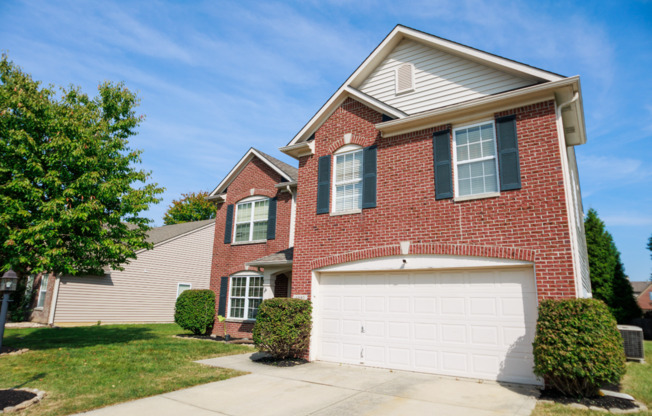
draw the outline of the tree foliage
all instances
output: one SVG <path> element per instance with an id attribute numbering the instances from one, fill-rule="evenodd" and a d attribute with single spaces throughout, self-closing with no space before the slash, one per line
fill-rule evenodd
<path id="1" fill-rule="evenodd" d="M 652 257 L 652 234 L 649 238 L 647 245 L 647 249 L 651 252 L 650 255 L 651 259 Z M 652 276 L 651 274 L 651 278 L 652 280 Z"/>
<path id="2" fill-rule="evenodd" d="M 605 302 L 619 323 L 628 323 L 633 318 L 641 316 L 641 311 L 633 295 L 633 290 L 627 277 L 618 251 L 611 235 L 606 229 L 604 223 L 598 216 L 597 211 L 590 209 L 585 219 L 585 229 L 592 290 L 594 297 Z"/>
<path id="3" fill-rule="evenodd" d="M 77 87 L 61 88 L 59 97 L 52 86 L 44 87 L 3 55 L 0 61 L 0 270 L 14 269 L 19 274 L 46 272 L 73 274 L 101 274 L 106 266 L 118 269 L 130 258 L 135 258 L 135 250 L 151 247 L 145 240 L 150 220 L 138 214 L 160 200 L 156 196 L 164 191 L 154 183 L 147 183 L 151 173 L 134 168 L 140 161 L 141 151 L 130 149 L 128 140 L 143 119 L 134 113 L 138 98 L 121 83 L 104 82 L 98 86 L 98 97 L 90 98 Z"/>
<path id="4" fill-rule="evenodd" d="M 205 199 L 210 193 L 201 191 L 196 193 L 192 192 L 186 194 L 182 194 L 182 198 L 178 200 L 173 200 L 164 216 L 164 224 L 168 225 L 187 222 L 205 220 L 215 218 L 216 214 L 216 209 L 213 203 Z"/>

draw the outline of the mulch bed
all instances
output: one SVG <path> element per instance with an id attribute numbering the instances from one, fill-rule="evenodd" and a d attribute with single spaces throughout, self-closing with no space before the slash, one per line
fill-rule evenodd
<path id="1" fill-rule="evenodd" d="M 5 390 L 0 390 L 0 410 L 8 407 L 15 406 L 21 403 L 32 399 L 38 395 L 29 391 L 19 390 L 7 389 Z"/>
<path id="2" fill-rule="evenodd" d="M 607 409 L 616 408 L 625 410 L 629 409 L 633 409 L 638 407 L 635 402 L 630 400 L 608 396 L 602 396 L 587 398 L 588 397 L 580 398 L 568 397 L 555 390 L 550 389 L 546 389 L 541 392 L 540 400 L 550 400 L 558 403 L 567 405 L 575 403 L 587 406 L 594 406 Z"/>
<path id="3" fill-rule="evenodd" d="M 230 344 L 253 344 L 252 340 L 245 338 L 232 338 L 228 341 L 225 341 L 223 337 L 214 336 L 206 335 L 179 334 L 174 336 L 180 338 L 185 338 L 214 341 L 222 342 L 226 342 Z"/>
<path id="4" fill-rule="evenodd" d="M 309 362 L 306 359 L 294 358 L 281 359 L 268 356 L 264 356 L 259 358 L 254 359 L 252 358 L 255 362 L 267 365 L 275 366 L 280 367 L 292 367 L 304 364 Z"/>

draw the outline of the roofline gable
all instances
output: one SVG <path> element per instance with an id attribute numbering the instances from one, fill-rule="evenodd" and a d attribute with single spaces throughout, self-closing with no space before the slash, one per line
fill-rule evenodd
<path id="1" fill-rule="evenodd" d="M 289 182 L 293 182 L 295 180 L 276 166 L 276 165 L 266 158 L 264 154 L 252 147 L 245 154 L 218 185 L 208 196 L 207 198 L 213 197 L 223 192 L 228 186 L 240 173 L 255 156 L 265 163 L 282 177 Z"/>
<path id="2" fill-rule="evenodd" d="M 316 125 L 321 125 L 334 110 L 343 100 L 343 95 L 354 96 L 355 91 L 362 95 L 357 89 L 361 84 L 392 50 L 404 39 L 410 39 L 444 51 L 491 67 L 503 70 L 513 74 L 546 82 L 563 80 L 564 76 L 547 71 L 461 44 L 402 25 L 397 25 L 358 67 L 351 75 L 285 147 L 291 146 L 307 139 L 317 129 Z M 365 100 L 362 96 L 354 97 L 366 104 L 370 97 Z M 387 114 L 400 119 L 408 115 Z"/>

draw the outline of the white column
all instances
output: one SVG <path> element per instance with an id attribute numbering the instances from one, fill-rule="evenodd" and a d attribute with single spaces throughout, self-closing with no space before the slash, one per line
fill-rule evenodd
<path id="1" fill-rule="evenodd" d="M 268 269 L 266 269 L 263 273 L 264 280 L 263 283 L 263 300 L 270 299 L 274 297 L 273 293 L 272 280 L 272 271 Z"/>

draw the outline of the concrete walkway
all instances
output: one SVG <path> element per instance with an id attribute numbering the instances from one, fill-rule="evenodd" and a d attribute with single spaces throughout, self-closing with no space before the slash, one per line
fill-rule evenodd
<path id="1" fill-rule="evenodd" d="M 235 416 L 254 415 L 258 416 L 291 415 L 337 416 L 342 415 L 464 415 L 487 416 L 509 415 L 528 416 L 535 407 L 538 390 L 534 387 L 483 382 L 407 372 L 316 362 L 289 368 L 279 368 L 254 362 L 250 360 L 251 353 L 198 361 L 202 364 L 250 372 L 251 374 L 108 407 L 85 413 L 85 415 L 133 415 L 154 414 L 158 416 L 177 415 L 226 415 Z"/>

